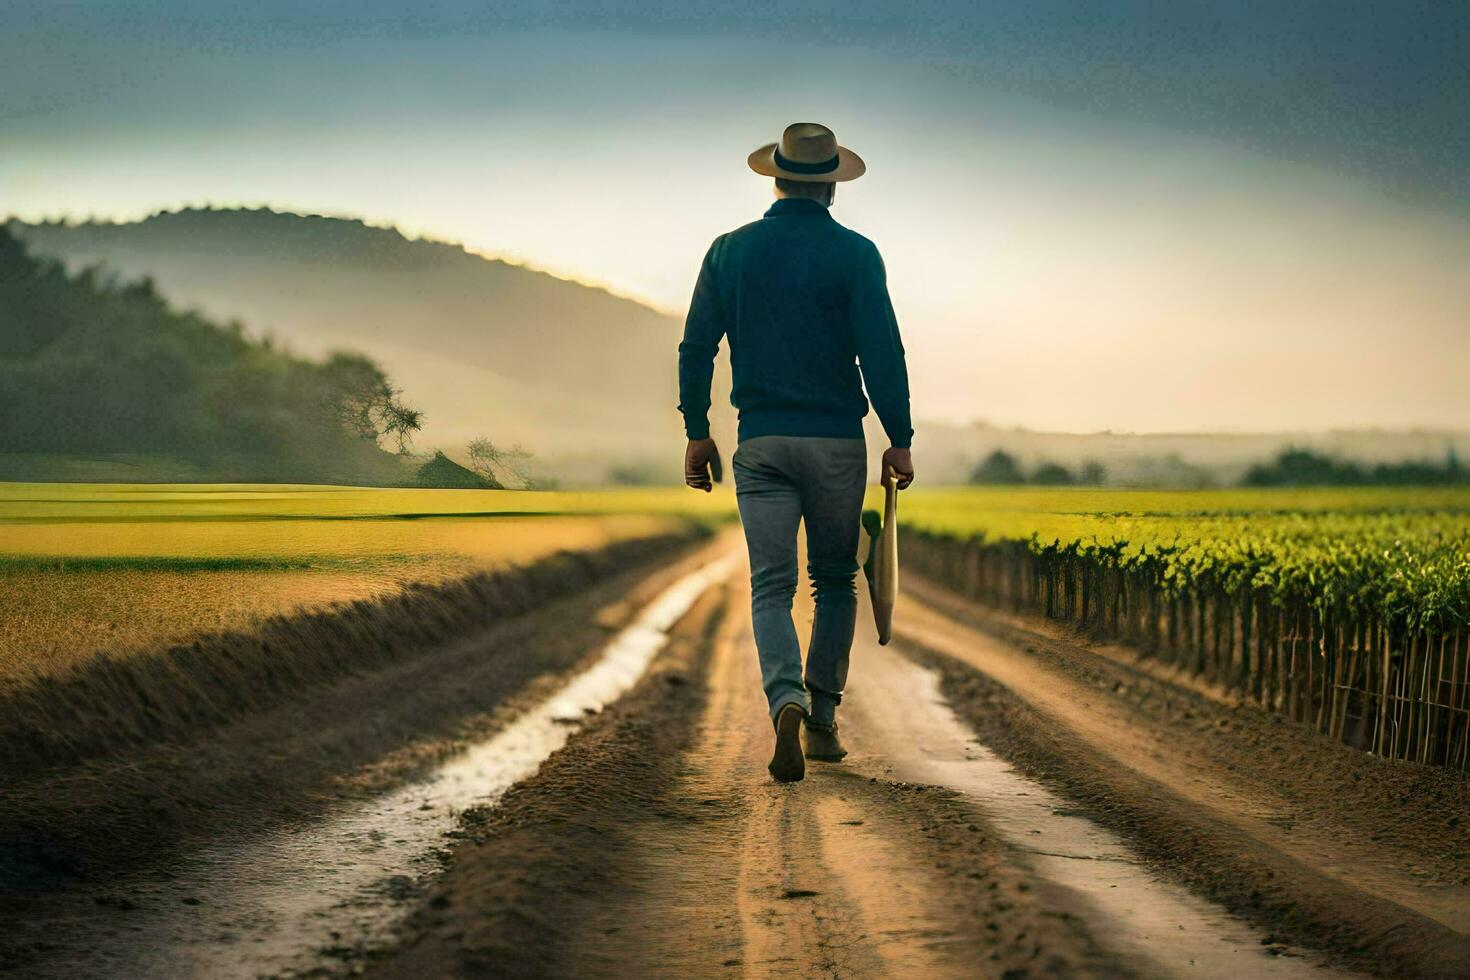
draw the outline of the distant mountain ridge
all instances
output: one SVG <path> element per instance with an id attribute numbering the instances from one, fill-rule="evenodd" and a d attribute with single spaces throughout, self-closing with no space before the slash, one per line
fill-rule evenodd
<path id="1" fill-rule="evenodd" d="M 662 457 L 677 449 L 679 434 L 675 356 L 681 326 L 675 318 L 611 293 L 467 251 L 462 246 L 416 238 L 353 219 L 255 209 L 194 209 L 157 213 L 140 222 L 9 225 L 35 252 L 59 258 L 71 269 L 99 264 L 124 280 L 149 276 L 176 307 L 197 309 L 218 320 L 235 320 L 313 356 L 338 348 L 361 350 L 379 360 L 426 416 L 420 446 L 456 445 L 478 435 L 525 444 L 542 456 L 560 459 L 572 478 L 599 479 L 610 460 Z"/>

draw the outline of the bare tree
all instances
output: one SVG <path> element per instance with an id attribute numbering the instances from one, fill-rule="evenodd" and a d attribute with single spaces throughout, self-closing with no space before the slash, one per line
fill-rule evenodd
<path id="1" fill-rule="evenodd" d="M 411 446 L 413 434 L 421 429 L 422 421 L 422 412 L 408 407 L 398 400 L 401 393 L 399 389 L 390 387 L 387 396 L 376 411 L 382 435 L 394 439 L 399 455 L 407 454 Z"/>
<path id="2" fill-rule="evenodd" d="M 494 488 L 505 488 L 509 479 L 525 485 L 528 481 L 526 469 L 532 454 L 518 444 L 506 448 L 495 444 L 489 438 L 481 437 L 470 442 L 467 448 L 470 468 Z"/>
<path id="3" fill-rule="evenodd" d="M 325 368 L 334 385 L 337 411 L 345 426 L 364 440 L 376 443 L 385 438 L 392 439 L 400 455 L 407 453 L 411 446 L 413 434 L 422 427 L 422 413 L 406 405 L 401 399 L 402 391 L 392 384 L 378 365 L 364 356 L 345 352 L 333 352 Z"/>

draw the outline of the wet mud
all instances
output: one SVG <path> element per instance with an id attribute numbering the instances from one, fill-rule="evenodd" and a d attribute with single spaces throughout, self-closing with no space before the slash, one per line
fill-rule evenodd
<path id="1" fill-rule="evenodd" d="M 900 641 L 915 659 L 939 672 L 942 693 L 990 750 L 1067 801 L 1069 809 L 1116 833 L 1162 874 L 1257 926 L 1269 950 L 1316 949 L 1340 967 L 1389 976 L 1470 976 L 1470 894 L 1463 872 L 1469 851 L 1470 785 L 1461 774 L 1369 757 L 1246 705 L 1231 704 L 1132 668 L 1114 650 L 1096 652 L 1043 626 L 969 605 L 934 585 L 911 579 Z"/>

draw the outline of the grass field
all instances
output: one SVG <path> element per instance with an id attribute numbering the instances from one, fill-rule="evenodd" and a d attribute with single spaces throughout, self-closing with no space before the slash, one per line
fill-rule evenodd
<path id="1" fill-rule="evenodd" d="M 409 583 L 436 583 L 485 570 L 528 563 L 560 550 L 583 551 L 621 540 L 663 534 L 689 520 L 719 520 L 732 509 L 728 496 L 662 490 L 565 493 L 357 489 L 315 486 L 0 484 L 0 680 L 20 680 L 53 671 L 99 650 L 125 653 L 183 641 L 202 632 L 248 628 L 264 616 L 388 594 Z"/>

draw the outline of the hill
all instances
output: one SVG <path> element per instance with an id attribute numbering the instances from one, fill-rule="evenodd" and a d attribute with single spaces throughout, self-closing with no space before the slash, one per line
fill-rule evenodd
<path id="1" fill-rule="evenodd" d="M 459 445 L 478 435 L 524 444 L 543 458 L 560 459 L 564 475 L 599 478 L 611 459 L 676 457 L 679 434 L 675 353 L 682 325 L 672 317 L 604 291 L 468 252 L 458 245 L 407 238 L 395 229 L 373 227 L 357 220 L 256 210 L 186 209 L 128 223 L 10 225 L 36 251 L 59 258 L 72 270 L 99 263 L 123 277 L 151 276 L 171 302 L 220 318 L 237 318 L 310 355 L 341 347 L 365 351 L 385 365 L 426 414 L 424 445 Z"/>
<path id="2" fill-rule="evenodd" d="M 357 220 L 256 210 L 191 209 L 161 213 L 136 223 L 9 224 L 34 250 L 58 258 L 74 271 L 99 263 L 122 278 L 150 276 L 172 304 L 269 332 L 292 349 L 315 355 L 339 347 L 364 350 L 385 365 L 426 417 L 420 447 L 458 449 L 480 435 L 533 450 L 544 467 L 566 482 L 599 482 L 615 471 L 630 479 L 677 482 L 680 437 L 674 355 L 681 327 L 677 319 L 610 293 L 476 254 L 443 242 L 409 239 L 394 229 L 369 226 Z M 916 442 L 927 484 L 963 482 L 978 461 L 1000 448 L 1030 467 L 1051 461 L 1078 469 L 1091 460 L 1103 464 L 1109 483 L 1188 486 L 1235 483 L 1250 467 L 1294 446 L 1370 463 L 1442 458 L 1450 448 L 1470 458 L 1470 433 L 1430 431 L 1352 431 L 1259 433 L 1073 434 L 919 421 Z M 733 446 L 733 413 L 727 408 L 728 374 L 722 354 L 712 417 L 723 445 Z M 882 450 L 881 433 L 870 415 L 867 428 L 873 457 Z"/>
<path id="3" fill-rule="evenodd" d="M 475 472 L 453 461 L 441 451 L 437 453 L 417 470 L 414 480 L 416 486 L 428 488 L 491 489 L 491 484 Z"/>
<path id="4" fill-rule="evenodd" d="M 62 479 L 80 474 L 151 480 L 175 478 L 229 481 L 384 483 L 403 479 L 402 462 L 377 446 L 389 412 L 411 428 L 416 421 L 392 395 L 386 376 L 369 359 L 340 352 L 318 363 L 290 355 L 245 334 L 238 324 L 221 326 L 201 316 L 174 312 L 147 280 L 117 286 L 88 271 L 71 277 L 58 263 L 33 257 L 8 231 L 0 227 L 0 479 Z"/>

